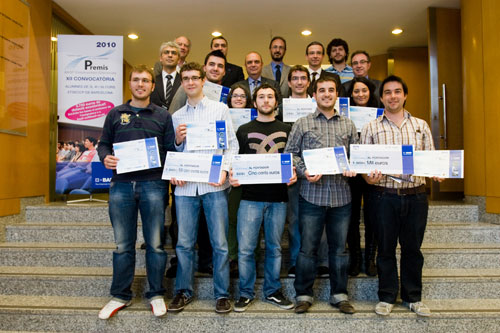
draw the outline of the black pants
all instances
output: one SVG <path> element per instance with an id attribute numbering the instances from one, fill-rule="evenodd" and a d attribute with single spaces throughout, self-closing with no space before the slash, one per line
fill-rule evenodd
<path id="1" fill-rule="evenodd" d="M 406 302 L 416 302 L 421 300 L 422 282 L 422 270 L 424 258 L 420 250 L 426 227 L 428 211 L 428 203 L 426 193 L 407 195 L 390 194 L 385 192 L 370 191 L 369 196 L 376 208 L 375 225 L 375 231 L 378 247 L 377 265 L 379 280 L 379 288 L 378 295 L 380 301 L 395 304 L 399 288 L 396 254 L 396 247 L 399 239 L 401 250 L 400 268 L 401 274 L 401 299 Z"/>

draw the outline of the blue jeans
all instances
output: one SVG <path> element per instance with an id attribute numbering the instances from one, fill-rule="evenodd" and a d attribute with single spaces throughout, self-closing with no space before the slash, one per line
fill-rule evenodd
<path id="1" fill-rule="evenodd" d="M 265 276 L 263 290 L 264 298 L 281 289 L 280 277 L 281 261 L 281 240 L 286 219 L 287 207 L 287 203 L 283 202 L 262 202 L 242 200 L 238 212 L 238 222 L 237 226 L 238 248 L 239 288 L 241 297 L 253 299 L 255 295 L 254 288 L 256 277 L 256 267 L 254 253 L 257 246 L 261 224 L 264 223 L 265 248 Z"/>
<path id="2" fill-rule="evenodd" d="M 301 235 L 301 248 L 298 256 L 296 270 L 296 276 L 294 284 L 298 301 L 304 301 L 313 302 L 313 284 L 315 279 L 319 248 L 323 229 L 326 229 L 327 238 L 329 251 L 328 250 L 330 281 L 330 302 L 334 304 L 348 299 L 347 294 L 347 284 L 348 276 L 347 272 L 349 260 L 349 256 L 345 247 L 351 211 L 351 204 L 339 207 L 327 207 L 314 205 L 300 197 L 299 202 L 300 219 L 299 220 L 299 227 Z"/>
<path id="3" fill-rule="evenodd" d="M 229 265 L 227 235 L 228 231 L 228 212 L 227 193 L 224 189 L 223 191 L 212 192 L 192 197 L 175 195 L 178 226 L 178 240 L 176 248 L 178 263 L 175 287 L 176 293 L 181 293 L 192 298 L 193 290 L 195 253 L 194 248 L 197 237 L 200 208 L 202 205 L 204 211 L 207 223 L 210 241 L 213 249 L 214 291 L 214 295 L 216 299 L 229 296 L 228 290 L 229 286 Z"/>
<path id="4" fill-rule="evenodd" d="M 165 289 L 162 283 L 167 261 L 167 253 L 164 249 L 165 238 L 164 231 L 165 211 L 167 204 L 167 182 L 162 180 L 151 181 L 112 182 L 110 186 L 109 199 L 109 212 L 111 223 L 113 227 L 116 249 L 113 253 L 113 278 L 110 292 L 113 297 L 127 301 L 132 298 L 131 286 L 134 278 L 137 230 L 137 224 L 138 210 L 141 214 L 143 233 L 146 245 L 146 265 L 149 291 L 145 293 L 146 298 L 164 295 Z"/>

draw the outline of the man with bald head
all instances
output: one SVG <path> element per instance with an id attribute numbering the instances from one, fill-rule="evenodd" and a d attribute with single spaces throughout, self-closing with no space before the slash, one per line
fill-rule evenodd
<path id="1" fill-rule="evenodd" d="M 225 67 L 225 74 L 222 80 L 221 85 L 228 87 L 230 87 L 235 83 L 244 79 L 243 69 L 239 66 L 226 62 Z M 222 36 L 212 38 L 211 42 L 210 47 L 212 51 L 219 50 L 223 53 L 226 58 L 227 56 L 228 46 L 228 42 L 226 38 Z"/>
<path id="2" fill-rule="evenodd" d="M 246 55 L 245 60 L 245 65 L 248 76 L 246 80 L 238 82 L 246 86 L 252 93 L 257 87 L 264 83 L 266 83 L 274 87 L 278 91 L 278 95 L 279 104 L 281 104 L 281 100 L 280 87 L 276 81 L 263 77 L 262 76 L 263 63 L 261 55 L 257 52 L 253 51 Z"/>

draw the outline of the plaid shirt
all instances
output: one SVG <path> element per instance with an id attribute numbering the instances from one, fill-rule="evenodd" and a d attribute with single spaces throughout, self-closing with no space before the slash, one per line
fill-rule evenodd
<path id="1" fill-rule="evenodd" d="M 314 113 L 299 119 L 293 125 L 285 151 L 293 154 L 294 164 L 301 183 L 300 194 L 306 201 L 319 206 L 332 207 L 339 207 L 351 203 L 351 195 L 349 186 L 346 178 L 341 175 L 323 175 L 318 182 L 312 183 L 307 180 L 304 174 L 306 169 L 302 154 L 304 150 L 330 147 L 345 146 L 347 153 L 351 144 L 355 144 L 358 140 L 358 136 L 356 128 L 353 122 L 349 119 L 340 115 L 336 110 L 333 117 L 328 119 L 317 109 Z"/>
<path id="2" fill-rule="evenodd" d="M 427 123 L 423 120 L 412 116 L 408 111 L 404 110 L 404 119 L 400 127 L 386 117 L 385 113 L 376 119 L 371 121 L 363 127 L 360 138 L 361 144 L 380 144 L 403 145 L 413 145 L 415 150 L 434 150 L 434 145 L 431 132 Z M 425 184 L 425 177 L 419 177 L 413 176 L 409 177 L 409 181 L 398 182 L 384 175 L 379 183 L 375 185 L 390 188 L 411 188 L 420 186 Z"/>

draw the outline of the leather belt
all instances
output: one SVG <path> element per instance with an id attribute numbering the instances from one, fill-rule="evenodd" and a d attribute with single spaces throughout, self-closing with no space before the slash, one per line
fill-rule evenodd
<path id="1" fill-rule="evenodd" d="M 400 196 L 407 195 L 415 195 L 421 193 L 425 193 L 426 191 L 425 185 L 419 185 L 421 186 L 410 188 L 403 188 L 405 189 L 397 188 L 390 188 L 378 186 L 372 186 L 371 188 L 375 191 L 393 194 L 400 195 Z"/>

